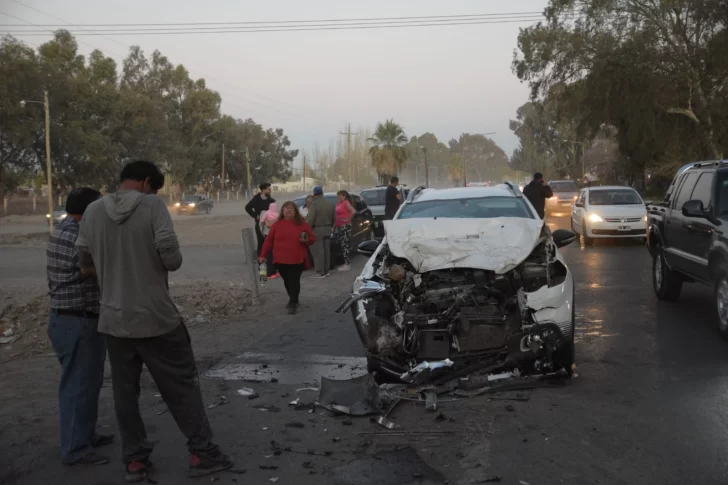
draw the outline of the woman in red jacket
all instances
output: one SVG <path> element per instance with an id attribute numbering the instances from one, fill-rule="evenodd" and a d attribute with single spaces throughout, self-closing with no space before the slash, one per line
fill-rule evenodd
<path id="1" fill-rule="evenodd" d="M 273 224 L 266 238 L 259 257 L 260 262 L 266 261 L 268 253 L 273 250 L 274 262 L 282 278 L 289 297 L 287 308 L 290 314 L 295 314 L 299 304 L 300 282 L 309 246 L 315 241 L 315 236 L 310 226 L 301 216 L 294 202 L 289 201 L 283 204 L 278 221 Z"/>

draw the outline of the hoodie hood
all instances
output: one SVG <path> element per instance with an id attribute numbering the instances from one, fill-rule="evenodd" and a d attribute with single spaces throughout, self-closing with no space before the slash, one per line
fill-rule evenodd
<path id="1" fill-rule="evenodd" d="M 108 195 L 103 198 L 103 202 L 107 215 L 118 224 L 123 224 L 133 213 L 142 200 L 144 194 L 134 190 L 124 190 Z"/>

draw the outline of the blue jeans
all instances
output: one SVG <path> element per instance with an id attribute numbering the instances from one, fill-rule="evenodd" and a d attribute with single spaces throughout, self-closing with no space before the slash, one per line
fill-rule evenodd
<path id="1" fill-rule="evenodd" d="M 72 464 L 88 453 L 97 436 L 96 430 L 99 394 L 103 383 L 106 342 L 105 336 L 97 332 L 98 323 L 97 319 L 58 314 L 55 310 L 51 310 L 48 335 L 62 368 L 59 396 L 60 437 L 62 461 L 67 464 Z"/>

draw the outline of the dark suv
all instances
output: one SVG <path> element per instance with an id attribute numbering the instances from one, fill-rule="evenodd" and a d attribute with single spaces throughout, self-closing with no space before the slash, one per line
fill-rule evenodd
<path id="1" fill-rule="evenodd" d="M 713 162 L 697 162 L 682 167 L 675 176 L 662 202 L 647 204 L 649 222 L 648 246 L 653 259 L 653 286 L 658 299 L 673 301 L 678 299 L 684 282 L 697 282 L 709 285 L 714 289 L 718 316 L 718 326 L 723 335 L 728 337 L 728 239 L 724 231 L 728 228 L 728 161 Z"/>

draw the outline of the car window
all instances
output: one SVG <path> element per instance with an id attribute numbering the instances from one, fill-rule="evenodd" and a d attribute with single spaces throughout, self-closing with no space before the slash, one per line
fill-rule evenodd
<path id="1" fill-rule="evenodd" d="M 682 183 L 680 187 L 679 192 L 675 198 L 675 202 L 672 209 L 681 209 L 685 202 L 689 200 L 698 178 L 699 173 L 695 172 L 692 172 L 687 174 Z"/>
<path id="2" fill-rule="evenodd" d="M 522 198 L 510 197 L 486 197 L 484 198 L 468 198 L 448 200 L 438 200 L 410 203 L 404 205 L 397 219 L 430 218 L 493 218 L 498 217 L 535 218 Z"/>
<path id="3" fill-rule="evenodd" d="M 719 209 L 719 215 L 728 215 L 728 173 L 720 173 L 718 183 L 718 200 L 717 205 Z"/>
<path id="4" fill-rule="evenodd" d="M 593 206 L 626 205 L 642 205 L 644 204 L 639 195 L 634 189 L 624 188 L 626 189 L 615 189 L 593 190 L 589 192 L 589 204 Z"/>
<path id="5" fill-rule="evenodd" d="M 578 188 L 574 182 L 552 182 L 548 185 L 554 193 L 561 192 L 578 192 Z"/>
<path id="6" fill-rule="evenodd" d="M 584 190 L 582 191 L 581 191 L 578 202 L 582 204 L 585 204 L 586 202 L 586 196 L 587 192 L 588 191 Z"/>
<path id="7" fill-rule="evenodd" d="M 359 196 L 355 195 L 350 195 L 350 196 L 352 200 L 353 204 L 357 211 L 360 211 L 366 209 L 366 203 Z"/>
<path id="8" fill-rule="evenodd" d="M 199 202 L 201 198 L 199 197 L 201 196 L 186 196 L 183 201 L 186 202 Z"/>
<path id="9" fill-rule="evenodd" d="M 361 192 L 361 196 L 368 206 L 377 205 L 386 205 L 386 200 L 385 198 L 386 190 L 379 189 L 375 190 L 366 190 Z"/>
<path id="10" fill-rule="evenodd" d="M 700 200 L 702 203 L 704 208 L 707 209 L 710 205 L 712 197 L 711 196 L 712 191 L 713 173 L 711 172 L 703 172 L 700 176 L 691 195 L 690 200 Z"/>

